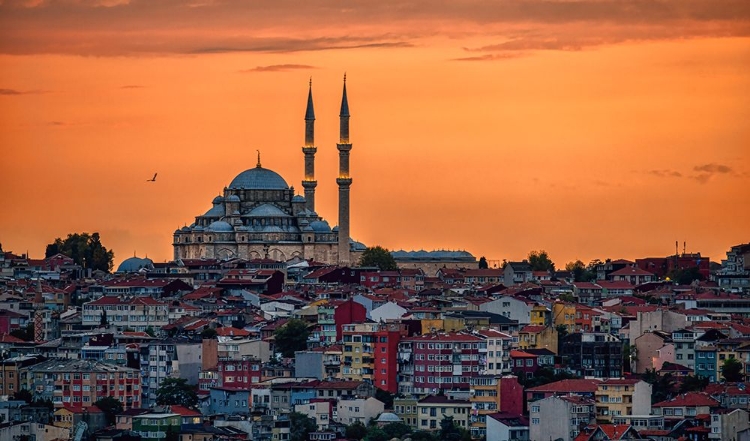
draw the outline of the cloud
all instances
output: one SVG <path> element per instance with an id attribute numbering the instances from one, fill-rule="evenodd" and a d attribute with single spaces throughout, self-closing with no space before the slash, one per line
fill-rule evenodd
<path id="1" fill-rule="evenodd" d="M 70 0 L 58 1 L 0 2 L 0 27 L 3 31 L 0 53 L 13 54 L 56 53 L 99 56 L 185 54 L 229 52 L 276 51 L 281 52 L 378 47 L 408 47 L 439 34 L 457 39 L 471 35 L 497 38 L 498 44 L 476 49 L 481 52 L 500 52 L 524 50 L 581 50 L 602 45 L 633 41 L 750 35 L 750 3 L 746 0 L 723 0 L 720 7 L 712 0 L 545 0 L 506 0 L 499 2 L 411 0 L 384 0 L 377 2 L 352 2 L 348 0 L 332 0 L 325 2 L 300 2 L 296 0 L 191 0 Z M 498 57 L 467 57 L 466 61 L 502 59 Z"/>
<path id="2" fill-rule="evenodd" d="M 529 55 L 528 53 L 518 52 L 513 53 L 489 54 L 467 57 L 455 58 L 451 61 L 493 61 L 515 59 Z"/>
<path id="3" fill-rule="evenodd" d="M 254 68 L 242 70 L 238 71 L 242 73 L 265 72 L 277 72 L 299 70 L 311 69 L 315 69 L 315 67 L 310 65 L 294 64 L 278 64 L 280 65 L 257 66 Z"/>
<path id="4" fill-rule="evenodd" d="M 647 172 L 647 173 L 657 177 L 664 178 L 675 177 L 679 177 L 677 178 L 684 176 L 680 172 L 672 170 L 664 169 L 660 170 L 651 170 Z"/>
<path id="5" fill-rule="evenodd" d="M 1 89 L 0 90 L 0 95 L 10 95 L 8 96 L 17 95 L 42 94 L 47 93 L 50 91 L 40 90 L 31 90 L 23 91 L 12 89 L 7 89 L 3 88 Z"/>
<path id="6" fill-rule="evenodd" d="M 697 172 L 704 172 L 709 174 L 720 173 L 724 174 L 727 173 L 731 173 L 732 169 L 728 166 L 720 164 L 711 163 L 695 166 L 693 170 Z"/>

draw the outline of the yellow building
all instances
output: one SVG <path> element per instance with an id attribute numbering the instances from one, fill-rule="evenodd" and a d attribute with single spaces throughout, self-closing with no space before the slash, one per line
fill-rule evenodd
<path id="1" fill-rule="evenodd" d="M 651 414 L 651 398 L 652 386 L 644 381 L 636 379 L 606 379 L 598 384 L 595 396 L 596 400 L 596 417 L 598 422 L 621 424 L 625 422 L 624 416 L 645 416 Z"/>
<path id="2" fill-rule="evenodd" d="M 558 344 L 558 333 L 556 329 L 550 326 L 530 325 L 523 327 L 519 332 L 519 336 L 518 349 L 522 350 L 527 349 L 547 349 L 557 354 Z"/>
<path id="3" fill-rule="evenodd" d="M 535 325 L 548 326 L 551 322 L 551 310 L 545 306 L 540 304 L 535 304 L 532 308 L 530 312 L 530 324 Z"/>
<path id="4" fill-rule="evenodd" d="M 497 376 L 477 376 L 470 379 L 470 401 L 472 409 L 470 428 L 472 438 L 481 438 L 486 437 L 486 416 L 490 414 L 498 412 L 500 407 L 500 383 Z"/>
<path id="5" fill-rule="evenodd" d="M 558 301 L 553 304 L 552 313 L 552 323 L 554 327 L 562 325 L 566 326 L 569 332 L 573 332 L 575 327 L 576 313 L 576 309 L 575 304 Z"/>
<path id="6" fill-rule="evenodd" d="M 374 359 L 375 333 L 379 327 L 379 323 L 363 323 L 359 324 L 354 324 L 344 325 L 342 329 L 343 346 L 342 347 L 342 361 L 341 377 L 345 379 L 358 381 L 363 380 L 368 380 L 373 381 L 374 377 Z"/>
<path id="7" fill-rule="evenodd" d="M 467 400 L 458 400 L 452 399 L 444 395 L 429 395 L 417 402 L 418 416 L 418 430 L 426 430 L 435 431 L 440 429 L 440 423 L 444 417 L 453 417 L 454 424 L 469 431 L 470 421 L 471 403 Z"/>

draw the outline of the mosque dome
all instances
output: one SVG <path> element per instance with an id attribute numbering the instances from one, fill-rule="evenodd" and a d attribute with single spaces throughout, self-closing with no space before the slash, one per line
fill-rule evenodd
<path id="1" fill-rule="evenodd" d="M 384 412 L 383 411 L 376 421 L 380 423 L 385 423 L 400 422 L 403 420 L 395 414 L 390 412 Z"/>
<path id="2" fill-rule="evenodd" d="M 223 205 L 215 204 L 214 205 L 214 206 L 205 213 L 204 216 L 209 217 L 221 217 L 225 215 L 225 209 Z"/>
<path id="3" fill-rule="evenodd" d="M 231 202 L 240 202 L 240 200 L 239 196 L 235 195 L 231 195 L 226 198 L 226 201 Z"/>
<path id="4" fill-rule="evenodd" d="M 215 197 L 212 203 L 215 205 L 221 204 L 224 202 L 224 198 L 220 195 Z"/>
<path id="5" fill-rule="evenodd" d="M 265 203 L 258 206 L 252 209 L 248 214 L 248 216 L 255 217 L 285 217 L 289 215 L 277 207 L 269 203 Z"/>
<path id="6" fill-rule="evenodd" d="M 296 195 L 292 198 L 292 202 L 295 203 L 303 203 L 306 201 L 304 197 L 300 195 Z"/>
<path id="7" fill-rule="evenodd" d="M 329 225 L 326 221 L 314 221 L 309 224 L 310 228 L 311 228 L 316 232 L 330 233 L 331 229 Z"/>
<path id="8" fill-rule="evenodd" d="M 256 167 L 244 171 L 235 177 L 230 184 L 228 188 L 233 189 L 270 190 L 285 190 L 289 188 L 285 180 L 278 174 L 271 170 L 260 167 Z"/>
<path id="9" fill-rule="evenodd" d="M 118 267 L 116 272 L 121 273 L 130 273 L 137 272 L 142 269 L 153 269 L 153 263 L 151 259 L 147 258 L 139 258 L 134 256 L 124 260 Z"/>
<path id="10" fill-rule="evenodd" d="M 233 227 L 228 223 L 224 221 L 216 221 L 212 223 L 208 226 L 208 230 L 216 232 L 230 232 L 234 231 Z"/>

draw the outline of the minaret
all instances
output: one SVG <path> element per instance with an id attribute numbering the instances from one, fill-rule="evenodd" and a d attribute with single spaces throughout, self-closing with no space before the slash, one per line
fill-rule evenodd
<path id="1" fill-rule="evenodd" d="M 349 214 L 350 208 L 350 187 L 352 180 L 349 174 L 349 153 L 353 146 L 349 141 L 349 120 L 350 116 L 346 90 L 346 75 L 344 75 L 343 93 L 340 114 L 340 140 L 337 146 L 339 153 L 339 175 L 336 181 L 339 188 L 339 209 L 338 232 L 338 253 L 339 265 L 350 265 L 350 246 L 349 242 L 350 236 L 350 218 Z"/>
<path id="2" fill-rule="evenodd" d="M 305 144 L 302 148 L 305 159 L 305 175 L 302 184 L 304 190 L 306 205 L 306 210 L 315 211 L 315 189 L 317 185 L 314 175 L 314 157 L 317 150 L 314 144 L 314 125 L 315 119 L 312 94 L 311 85 L 311 80 L 310 78 L 309 89 L 305 119 Z"/>
<path id="3" fill-rule="evenodd" d="M 41 277 L 38 276 L 34 302 L 33 306 L 34 310 L 34 340 L 36 344 L 44 341 L 44 300 L 42 292 Z"/>

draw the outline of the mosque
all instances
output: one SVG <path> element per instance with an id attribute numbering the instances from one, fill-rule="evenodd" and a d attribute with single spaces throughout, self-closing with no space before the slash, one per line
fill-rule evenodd
<path id="1" fill-rule="evenodd" d="M 339 174 L 336 180 L 339 193 L 338 226 L 331 228 L 328 222 L 315 212 L 315 155 L 317 151 L 314 141 L 314 124 L 315 120 L 311 82 L 309 88 L 305 118 L 305 142 L 302 148 L 305 172 L 302 182 L 305 196 L 295 195 L 295 190 L 276 172 L 262 167 L 259 152 L 256 167 L 240 172 L 214 201 L 212 207 L 204 214 L 196 216 L 195 222 L 175 231 L 173 239 L 174 259 L 227 259 L 236 258 L 249 259 L 268 258 L 279 261 L 287 261 L 296 258 L 341 265 L 354 265 L 365 246 L 350 239 L 350 188 L 352 180 L 349 174 L 349 157 L 352 146 L 349 137 L 349 109 L 345 76 L 340 110 Z"/>

